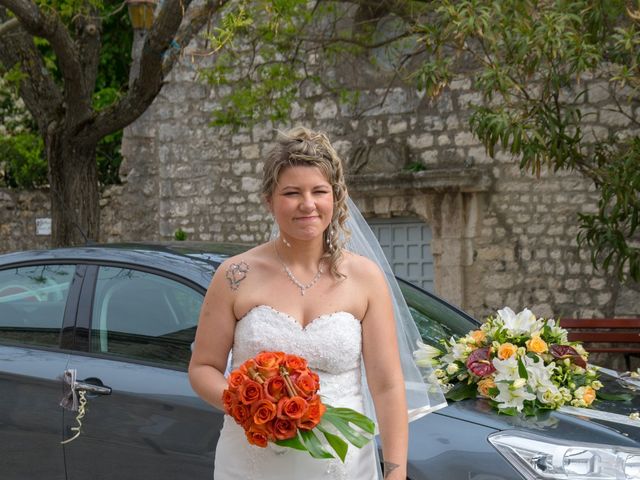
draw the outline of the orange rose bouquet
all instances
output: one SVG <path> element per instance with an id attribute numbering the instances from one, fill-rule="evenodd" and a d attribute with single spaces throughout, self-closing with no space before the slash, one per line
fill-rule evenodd
<path id="1" fill-rule="evenodd" d="M 359 449 L 371 440 L 375 427 L 373 421 L 361 413 L 349 408 L 335 408 L 322 402 L 318 393 L 320 385 L 318 375 L 308 368 L 307 362 L 304 358 L 282 352 L 265 351 L 246 361 L 229 375 L 227 388 L 223 394 L 224 410 L 244 429 L 248 442 L 259 447 L 266 447 L 268 442 L 305 451 L 317 458 L 339 458 L 344 461 L 348 448 L 347 440 Z"/>

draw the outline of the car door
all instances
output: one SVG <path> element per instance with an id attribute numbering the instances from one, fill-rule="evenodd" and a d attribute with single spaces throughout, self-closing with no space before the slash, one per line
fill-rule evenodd
<path id="1" fill-rule="evenodd" d="M 75 356 L 69 361 L 69 369 L 76 369 L 78 381 L 103 387 L 102 393 L 85 393 L 86 408 L 80 436 L 64 446 L 69 480 L 117 478 L 123 480 L 188 478 L 194 480 L 212 478 L 213 455 L 222 421 L 221 414 L 205 403 L 192 391 L 187 376 L 187 368 L 204 291 L 169 275 L 119 266 L 92 267 L 86 285 L 95 285 L 93 296 L 83 293 L 83 299 L 91 298 L 86 305 L 81 303 L 79 316 L 85 324 L 86 329 L 79 323 L 77 342 L 81 349 L 86 339 L 86 353 Z M 74 414 L 65 415 L 64 423 L 68 436 L 73 433 L 69 430 L 78 423 Z"/>
<path id="2" fill-rule="evenodd" d="M 66 318 L 71 323 L 75 314 L 75 303 L 84 268 L 77 270 L 74 265 L 38 265 L 0 267 L 0 453 L 0 475 L 3 480 L 21 480 L 28 478 L 66 479 L 62 444 L 62 410 L 60 403 L 62 396 L 62 386 L 61 377 L 68 363 L 69 354 L 60 348 L 61 330 Z"/>

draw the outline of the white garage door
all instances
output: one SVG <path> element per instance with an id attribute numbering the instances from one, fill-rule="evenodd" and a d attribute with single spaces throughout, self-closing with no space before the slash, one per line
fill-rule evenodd
<path id="1" fill-rule="evenodd" d="M 428 225 L 416 218 L 396 218 L 384 219 L 374 218 L 367 221 L 377 237 L 388 260 L 395 274 L 433 293 L 433 258 L 431 252 L 431 245 L 432 233 Z"/>

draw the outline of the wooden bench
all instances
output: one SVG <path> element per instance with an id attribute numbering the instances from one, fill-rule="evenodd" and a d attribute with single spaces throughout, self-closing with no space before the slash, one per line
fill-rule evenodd
<path id="1" fill-rule="evenodd" d="M 568 340 L 584 342 L 585 349 L 591 353 L 600 352 L 621 354 L 625 356 L 627 370 L 630 370 L 630 357 L 640 355 L 640 318 L 584 318 L 580 319 L 568 318 L 562 318 L 559 325 L 568 330 Z"/>

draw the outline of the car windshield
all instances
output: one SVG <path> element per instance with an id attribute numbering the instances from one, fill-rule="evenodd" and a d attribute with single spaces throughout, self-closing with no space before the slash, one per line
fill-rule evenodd
<path id="1" fill-rule="evenodd" d="M 449 338 L 453 335 L 462 336 L 479 327 L 479 323 L 459 310 L 425 291 L 399 278 L 399 285 L 423 340 L 433 346 L 439 346 L 440 340 Z"/>

